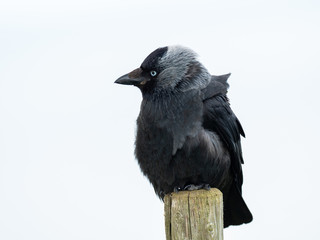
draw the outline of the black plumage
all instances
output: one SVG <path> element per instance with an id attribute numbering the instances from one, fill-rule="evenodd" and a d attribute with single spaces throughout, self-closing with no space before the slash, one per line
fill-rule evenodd
<path id="1" fill-rule="evenodd" d="M 195 53 L 187 48 L 178 46 L 160 48 L 151 53 L 143 62 L 139 68 L 119 78 L 116 83 L 136 86 L 141 90 L 143 97 L 139 116 L 137 120 L 137 130 L 135 154 L 142 171 L 151 182 L 157 194 L 162 200 L 165 194 L 178 190 L 189 189 L 196 189 L 206 187 L 216 187 L 223 192 L 224 204 L 224 227 L 246 223 L 252 221 L 252 216 L 242 197 L 241 191 L 243 180 L 242 169 L 241 165 L 243 161 L 241 148 L 240 135 L 244 136 L 244 132 L 239 121 L 231 109 L 226 95 L 228 87 L 227 79 L 231 75 L 211 76 L 205 67 L 198 61 Z"/>

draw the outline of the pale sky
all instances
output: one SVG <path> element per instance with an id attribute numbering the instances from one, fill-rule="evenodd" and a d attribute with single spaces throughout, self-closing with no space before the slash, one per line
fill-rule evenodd
<path id="1" fill-rule="evenodd" d="M 1 0 L 0 5 L 0 240 L 89 240 L 116 239 L 165 240 L 164 229 L 163 204 L 156 196 L 149 182 L 141 173 L 134 155 L 135 121 L 139 112 L 141 94 L 137 88 L 112 83 L 120 76 L 136 68 L 150 52 L 159 47 L 175 44 L 188 46 L 198 53 L 202 62 L 212 74 L 222 74 L 231 72 L 229 96 L 232 108 L 240 120 L 248 137 L 242 141 L 245 164 L 243 194 L 255 220 L 250 224 L 224 229 L 225 240 L 255 239 L 264 240 L 303 239 L 318 239 L 320 234 L 319 154 L 320 88 L 320 2 L 315 0 L 297 1 L 256 0 L 232 1 L 168 1 L 67 0 L 43 1 Z"/>

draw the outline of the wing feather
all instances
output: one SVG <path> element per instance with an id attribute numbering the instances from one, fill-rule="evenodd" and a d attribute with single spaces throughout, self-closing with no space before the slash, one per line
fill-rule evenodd
<path id="1" fill-rule="evenodd" d="M 240 135 L 245 136 L 243 129 L 239 121 L 236 116 L 231 109 L 228 99 L 226 95 L 228 86 L 227 80 L 230 74 L 219 76 L 213 76 L 211 83 L 203 90 L 203 102 L 204 106 L 203 111 L 203 127 L 206 129 L 217 133 L 225 145 L 229 152 L 231 157 L 231 166 L 234 177 L 236 183 L 241 193 L 241 188 L 243 180 L 241 163 L 243 162 Z"/>

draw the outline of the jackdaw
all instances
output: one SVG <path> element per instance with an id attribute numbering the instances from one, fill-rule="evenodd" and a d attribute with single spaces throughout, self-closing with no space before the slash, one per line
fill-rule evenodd
<path id="1" fill-rule="evenodd" d="M 143 173 L 150 181 L 157 195 L 162 199 L 165 195 L 174 191 L 216 187 L 222 191 L 224 204 L 224 227 L 231 225 L 237 225 L 252 222 L 252 216 L 242 197 L 242 189 L 243 177 L 241 164 L 243 163 L 240 135 L 245 136 L 242 126 L 230 107 L 227 95 L 229 74 L 217 76 L 212 76 L 208 71 L 197 59 L 197 54 L 188 48 L 180 46 L 169 46 L 156 49 L 143 61 L 140 67 L 117 79 L 114 83 L 137 86 L 141 91 L 143 98 L 137 122 L 137 129 L 135 145 L 135 155 Z"/>

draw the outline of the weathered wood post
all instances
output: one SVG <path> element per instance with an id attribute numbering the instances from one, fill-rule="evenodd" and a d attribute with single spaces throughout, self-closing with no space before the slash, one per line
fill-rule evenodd
<path id="1" fill-rule="evenodd" d="M 165 222 L 166 240 L 223 240 L 223 202 L 222 193 L 216 188 L 208 190 L 182 191 L 177 193 L 167 194 L 164 199 L 165 207 Z"/>

